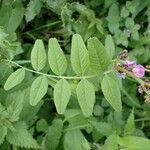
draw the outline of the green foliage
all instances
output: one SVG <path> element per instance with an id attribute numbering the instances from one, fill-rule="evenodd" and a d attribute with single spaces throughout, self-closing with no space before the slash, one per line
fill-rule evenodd
<path id="1" fill-rule="evenodd" d="M 150 0 L 132 0 L 128 1 L 106 0 L 39 0 L 1 0 L 0 3 L 0 150 L 95 150 L 149 150 L 150 144 L 149 120 L 150 110 L 149 99 L 150 90 L 149 86 L 150 58 L 149 52 L 150 46 Z M 132 66 L 126 66 L 124 60 L 119 58 L 126 56 L 124 48 L 128 50 L 127 60 L 135 60 L 137 64 L 145 66 L 145 76 L 141 78 L 134 76 L 132 70 Z M 126 73 L 125 79 L 120 78 L 123 72 Z M 147 93 L 142 93 L 142 89 Z M 124 53 L 119 53 L 123 50 Z"/>
<path id="2" fill-rule="evenodd" d="M 148 150 L 150 145 L 150 140 L 142 137 L 131 136 L 127 136 L 122 138 L 120 137 L 118 137 L 118 141 L 119 145 L 123 146 L 124 147 L 128 150 L 134 150 L 132 149 L 138 150 L 145 149 L 143 150 Z"/>
<path id="3" fill-rule="evenodd" d="M 113 135 L 108 136 L 107 141 L 106 139 L 104 146 L 99 150 L 111 150 L 109 149 L 114 150 L 119 150 L 118 146 L 116 133 L 111 134 Z"/>
<path id="4" fill-rule="evenodd" d="M 44 149 L 47 150 L 51 150 L 49 149 L 54 150 L 56 150 L 58 146 L 60 138 L 61 138 L 62 133 L 63 123 L 61 119 L 57 119 L 53 120 L 53 121 L 52 125 L 48 127 L 47 135 L 46 136 L 44 142 Z"/>
<path id="5" fill-rule="evenodd" d="M 7 128 L 4 126 L 0 124 L 0 146 L 4 141 L 5 137 L 7 133 Z"/>
<path id="6" fill-rule="evenodd" d="M 69 149 L 76 150 L 90 150 L 90 146 L 87 141 L 84 137 L 80 130 L 72 130 L 74 131 L 69 131 L 65 134 L 64 145 L 64 150 L 71 150 Z"/>
<path id="7" fill-rule="evenodd" d="M 135 129 L 134 115 L 134 112 L 133 109 L 129 116 L 125 127 L 124 134 L 133 134 L 133 133 Z"/>
<path id="8" fill-rule="evenodd" d="M 9 142 L 14 145 L 21 147 L 30 148 L 38 149 L 40 148 L 37 143 L 32 137 L 28 131 L 27 132 L 26 125 L 22 122 L 16 122 L 18 123 L 14 123 L 14 130 L 8 130 L 8 134 L 7 134 L 6 138 L 8 141 Z"/>
<path id="9" fill-rule="evenodd" d="M 88 80 L 84 79 L 83 79 L 78 83 L 76 91 L 77 92 L 77 96 L 79 104 L 84 115 L 84 116 L 88 117 L 92 115 L 94 105 L 95 99 L 95 94 L 94 87 Z"/>
<path id="10" fill-rule="evenodd" d="M 5 91 L 6 90 L 9 90 L 22 82 L 25 76 L 25 70 L 22 68 L 21 68 L 17 70 L 10 75 L 7 80 L 4 86 Z"/>
<path id="11" fill-rule="evenodd" d="M 43 97 L 46 93 L 47 91 L 48 85 L 46 77 L 41 75 L 42 76 L 37 77 L 33 82 L 30 90 L 30 104 L 33 106 L 37 105 L 38 103 Z"/>
<path id="12" fill-rule="evenodd" d="M 42 1 L 40 0 L 30 0 L 30 1 L 27 7 L 25 15 L 26 19 L 26 22 L 29 22 L 34 19 L 35 16 L 39 14 L 42 6 Z"/>
<path id="13" fill-rule="evenodd" d="M 54 88 L 54 101 L 57 111 L 59 114 L 63 114 L 65 111 L 71 95 L 71 88 L 69 84 L 65 79 L 60 79 L 62 80 L 59 80 L 56 84 Z"/>
<path id="14" fill-rule="evenodd" d="M 7 111 L 10 116 L 10 118 L 9 118 L 11 122 L 14 122 L 19 120 L 19 117 L 21 112 L 23 108 L 23 106 L 24 94 L 26 93 L 22 92 L 18 92 L 17 95 L 16 99 L 13 101 L 11 103 L 7 108 Z M 20 98 L 21 96 L 21 100 Z"/>
<path id="15" fill-rule="evenodd" d="M 45 119 L 42 119 L 38 121 L 36 125 L 36 128 L 38 132 L 45 132 L 47 130 L 48 126 L 48 125 Z"/>
<path id="16" fill-rule="evenodd" d="M 57 39 L 53 38 L 49 40 L 48 56 L 49 63 L 50 67 L 55 74 L 60 75 L 64 74 L 67 68 L 67 63 L 64 53 L 63 55 L 63 51 L 62 51 L 58 42 Z"/>
<path id="17" fill-rule="evenodd" d="M 8 3 L 4 1 L 3 0 L 2 5 L 0 11 L 0 18 L 1 18 L 0 22 L 0 26 L 1 26 L 5 27 L 7 31 L 12 32 L 16 30 L 20 24 L 23 18 L 24 14 L 24 8 L 22 6 L 22 2 L 15 2 L 11 5 Z"/>
<path id="18" fill-rule="evenodd" d="M 89 39 L 87 45 L 88 43 L 88 49 L 89 53 L 90 61 L 91 68 L 97 72 L 105 71 L 110 63 L 110 58 L 105 48 L 99 40 L 95 37 Z"/>
<path id="19" fill-rule="evenodd" d="M 119 9 L 117 5 L 115 4 L 111 5 L 111 7 L 109 8 L 108 17 L 107 18 L 109 31 L 112 33 L 116 33 L 118 31 L 119 27 L 119 23 L 121 19 L 119 15 Z"/>
<path id="20" fill-rule="evenodd" d="M 84 75 L 87 70 L 89 66 L 89 57 L 87 49 L 85 45 L 81 36 L 77 34 L 75 34 L 74 36 L 73 34 L 71 49 L 71 62 L 74 72 L 79 75 Z"/>
<path id="21" fill-rule="evenodd" d="M 113 39 L 111 35 L 107 35 L 105 41 L 105 48 L 108 52 L 108 53 L 110 56 L 110 58 L 113 58 L 115 51 L 115 47 Z"/>
<path id="22" fill-rule="evenodd" d="M 37 71 L 38 71 L 42 70 L 46 63 L 46 57 L 45 48 L 42 40 L 36 40 L 32 50 L 31 53 L 31 61 L 33 68 Z"/>
<path id="23" fill-rule="evenodd" d="M 107 75 L 105 75 L 103 79 L 101 84 L 103 93 L 106 99 L 115 110 L 116 111 L 121 111 L 122 109 L 121 96 L 120 89 L 118 83 L 116 83 L 116 81 L 109 76 Z"/>

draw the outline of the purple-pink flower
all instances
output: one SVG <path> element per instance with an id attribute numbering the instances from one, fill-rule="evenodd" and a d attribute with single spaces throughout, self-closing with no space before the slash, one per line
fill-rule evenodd
<path id="1" fill-rule="evenodd" d="M 122 72 L 118 72 L 118 74 L 121 78 L 125 79 L 125 77 L 126 73 Z"/>
<path id="2" fill-rule="evenodd" d="M 143 77 L 145 73 L 145 68 L 141 65 L 136 65 L 132 70 L 132 71 L 134 74 L 135 75 L 138 77 Z"/>
<path id="3" fill-rule="evenodd" d="M 136 62 L 135 61 L 131 61 L 127 60 L 124 62 L 124 66 L 127 67 L 135 67 L 136 66 Z"/>
<path id="4" fill-rule="evenodd" d="M 124 68 L 130 72 L 132 72 L 135 76 L 139 77 L 143 77 L 145 73 L 145 68 L 141 65 L 137 65 L 135 61 L 125 60 L 123 63 L 123 67 L 126 67 Z M 118 74 L 121 78 L 125 78 L 125 75 L 127 75 L 123 72 L 118 72 Z"/>

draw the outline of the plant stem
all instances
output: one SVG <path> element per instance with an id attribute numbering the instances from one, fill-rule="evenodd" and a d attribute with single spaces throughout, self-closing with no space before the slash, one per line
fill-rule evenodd
<path id="1" fill-rule="evenodd" d="M 145 67 L 145 71 L 150 72 L 150 69 L 146 69 Z"/>
<path id="2" fill-rule="evenodd" d="M 6 61 L 11 63 L 21 68 L 22 68 L 27 71 L 32 72 L 37 74 L 46 76 L 52 78 L 62 79 L 75 80 L 76 78 L 76 80 L 80 79 L 84 79 L 91 78 L 98 76 L 98 74 L 86 76 L 60 76 L 48 74 L 37 71 L 31 70 L 33 69 L 29 69 L 25 67 L 24 67 L 21 65 L 15 62 L 10 60 L 6 60 Z"/>
<path id="3" fill-rule="evenodd" d="M 139 104 L 135 101 L 134 100 L 123 87 L 122 90 L 122 91 L 131 102 L 131 103 L 135 105 L 136 107 L 141 108 L 140 104 Z"/>
<path id="4" fill-rule="evenodd" d="M 145 82 L 141 79 L 135 76 L 135 75 L 124 68 L 119 66 L 116 66 L 116 68 L 117 70 L 125 73 L 129 76 L 133 78 L 139 82 L 142 86 L 146 85 L 146 86 L 150 87 L 150 84 L 146 82 Z"/>
<path id="5" fill-rule="evenodd" d="M 135 122 L 144 121 L 150 121 L 150 117 L 147 117 L 143 118 L 135 119 Z"/>
<path id="6" fill-rule="evenodd" d="M 29 60 L 20 60 L 18 61 L 14 61 L 15 63 L 20 64 L 27 64 L 32 62 Z"/>
<path id="7" fill-rule="evenodd" d="M 53 26 L 57 24 L 61 23 L 61 21 L 57 21 L 55 22 L 46 24 L 39 27 L 35 29 L 22 33 L 22 34 L 26 34 L 35 32 L 42 29 Z"/>

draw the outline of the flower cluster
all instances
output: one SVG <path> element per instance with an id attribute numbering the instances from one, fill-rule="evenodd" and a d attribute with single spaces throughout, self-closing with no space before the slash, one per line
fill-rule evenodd
<path id="1" fill-rule="evenodd" d="M 135 61 L 126 60 L 124 61 L 123 62 L 122 67 L 124 67 L 127 71 L 132 72 L 136 77 L 140 77 L 139 78 L 144 76 L 145 72 L 145 68 L 141 65 L 137 65 Z M 119 76 L 123 78 L 125 78 L 126 73 L 124 72 L 119 72 Z"/>

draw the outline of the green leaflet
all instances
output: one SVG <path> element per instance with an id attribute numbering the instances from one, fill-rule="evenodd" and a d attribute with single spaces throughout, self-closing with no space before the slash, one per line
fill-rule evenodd
<path id="1" fill-rule="evenodd" d="M 26 10 L 25 16 L 26 22 L 29 22 L 34 19 L 37 14 L 39 14 L 42 6 L 42 1 L 40 0 L 30 0 L 30 1 Z"/>
<path id="2" fill-rule="evenodd" d="M 79 104 L 84 115 L 84 116 L 88 117 L 92 115 L 94 105 L 95 99 L 95 94 L 94 87 L 88 80 L 84 79 L 83 79 L 78 83 L 76 91 Z"/>
<path id="3" fill-rule="evenodd" d="M 90 38 L 87 43 L 88 47 L 90 62 L 91 69 L 96 72 L 101 72 L 106 70 L 111 61 L 111 60 L 105 48 L 99 40 L 95 37 L 91 38 Z"/>
<path id="4" fill-rule="evenodd" d="M 76 129 L 76 130 L 69 131 L 65 134 L 64 141 L 64 150 L 89 150 L 91 149 L 90 146 L 88 142 L 85 138 L 80 130 Z"/>
<path id="5" fill-rule="evenodd" d="M 79 75 L 83 75 L 87 70 L 89 66 L 89 57 L 87 49 L 83 41 L 82 37 L 78 34 L 74 34 L 72 39 L 71 50 L 71 62 L 74 72 Z"/>
<path id="6" fill-rule="evenodd" d="M 55 74 L 60 75 L 64 74 L 67 68 L 67 61 L 63 52 L 56 38 L 51 38 L 50 40 L 49 38 L 48 55 L 48 59 L 50 67 Z"/>
<path id="7" fill-rule="evenodd" d="M 54 101 L 57 111 L 59 114 L 63 114 L 65 111 L 71 95 L 71 88 L 69 84 L 65 79 L 62 79 L 58 81 L 54 88 Z"/>
<path id="8" fill-rule="evenodd" d="M 42 76 L 37 77 L 33 82 L 30 90 L 30 104 L 33 106 L 37 105 L 39 101 L 43 98 L 47 91 L 48 87 L 47 79 L 46 77 L 41 75 Z"/>
<path id="9" fill-rule="evenodd" d="M 8 132 L 6 138 L 9 143 L 16 146 L 27 148 L 30 149 L 28 148 L 38 149 L 40 148 L 36 141 L 35 141 L 31 135 L 27 130 L 26 126 L 24 122 L 18 122 L 14 123 L 14 126 L 15 130 L 8 130 Z"/>
<path id="10" fill-rule="evenodd" d="M 150 146 L 150 140 L 146 138 L 142 137 L 132 136 L 127 136 L 123 137 L 118 137 L 118 144 L 123 147 L 127 149 L 124 150 L 149 150 Z"/>
<path id="11" fill-rule="evenodd" d="M 10 75 L 7 80 L 4 86 L 5 91 L 6 90 L 9 90 L 22 82 L 25 76 L 25 70 L 22 68 L 21 68 L 17 70 Z"/>
<path id="12" fill-rule="evenodd" d="M 39 71 L 43 69 L 46 63 L 46 54 L 44 44 L 42 40 L 38 39 L 39 40 L 36 40 L 32 50 L 31 53 L 31 63 L 33 68 L 37 71 Z"/>
<path id="13" fill-rule="evenodd" d="M 105 41 L 105 48 L 107 51 L 111 59 L 112 58 L 113 58 L 115 51 L 115 47 L 113 39 L 111 35 L 107 35 Z"/>
<path id="14" fill-rule="evenodd" d="M 128 118 L 127 122 L 125 126 L 124 133 L 125 135 L 129 135 L 130 133 L 130 135 L 134 132 L 135 128 L 134 115 L 134 111 L 132 110 Z"/>
<path id="15" fill-rule="evenodd" d="M 0 146 L 4 141 L 5 137 L 7 133 L 7 128 L 0 124 Z"/>
<path id="16" fill-rule="evenodd" d="M 45 144 L 44 148 L 45 146 L 45 150 L 56 150 L 56 149 L 58 146 L 60 138 L 61 138 L 63 126 L 63 121 L 60 119 L 57 119 L 53 120 L 52 126 L 49 127 L 47 133 L 47 137 L 46 135 L 44 146 Z"/>
<path id="17" fill-rule="evenodd" d="M 110 77 L 111 76 L 105 75 L 102 81 L 101 85 L 102 91 L 104 95 L 104 96 L 106 99 L 110 104 L 116 111 L 121 111 L 122 109 L 121 95 L 119 85 L 116 83 L 117 82 Z"/>
<path id="18" fill-rule="evenodd" d="M 10 121 L 12 122 L 20 120 L 19 119 L 20 114 L 23 108 L 24 93 L 25 92 L 21 92 L 21 91 L 17 93 L 17 95 L 16 99 L 11 102 L 11 103 L 7 108 L 7 112 L 8 112 L 10 116 Z"/>

